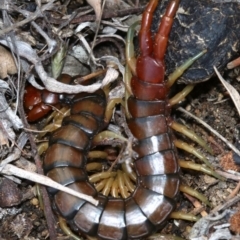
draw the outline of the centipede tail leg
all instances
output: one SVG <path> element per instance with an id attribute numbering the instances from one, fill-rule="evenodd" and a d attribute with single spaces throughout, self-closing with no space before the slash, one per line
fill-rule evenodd
<path id="1" fill-rule="evenodd" d="M 43 95 L 48 96 L 46 95 L 51 94 L 52 98 L 50 98 L 54 101 L 48 101 L 48 103 L 53 104 L 55 104 L 57 100 L 58 96 L 54 94 L 52 94 L 46 90 L 42 91 L 40 91 L 32 86 L 30 85 L 26 87 L 23 102 L 24 100 L 25 111 L 26 109 L 27 115 L 27 119 L 29 122 L 33 122 L 38 120 L 43 117 L 47 114 L 52 110 L 52 107 L 50 105 L 46 105 L 42 100 L 44 97 Z M 48 100 L 50 99 L 45 99 Z"/>
<path id="2" fill-rule="evenodd" d="M 45 90 L 40 90 L 36 88 L 31 85 L 28 85 L 25 89 L 23 100 L 24 107 L 27 114 L 27 118 L 28 122 L 33 122 L 37 121 L 45 116 L 52 111 L 52 107 L 57 105 L 60 101 L 61 95 L 54 93 L 47 91 L 49 90 L 43 89 Z M 58 79 L 60 82 L 65 83 L 69 83 L 72 79 L 70 75 L 64 74 L 62 74 Z"/>

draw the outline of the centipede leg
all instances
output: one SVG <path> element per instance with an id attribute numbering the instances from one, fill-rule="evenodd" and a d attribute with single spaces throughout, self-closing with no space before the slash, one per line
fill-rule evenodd
<path id="1" fill-rule="evenodd" d="M 124 106 L 126 114 L 126 118 L 129 119 L 131 118 L 131 114 L 130 114 L 128 106 L 127 101 L 129 97 L 130 96 L 134 93 L 132 93 L 131 85 L 131 81 L 132 75 L 130 69 L 131 68 L 127 65 L 126 64 L 124 77 L 125 89 L 125 97 Z"/>
<path id="2" fill-rule="evenodd" d="M 213 154 L 212 150 L 203 139 L 194 132 L 183 125 L 174 121 L 173 120 L 170 124 L 170 127 L 176 131 L 181 133 L 189 138 L 195 142 L 196 142 L 211 154 Z"/>
<path id="3" fill-rule="evenodd" d="M 134 51 L 134 47 L 133 42 L 134 34 L 136 26 L 140 24 L 140 21 L 138 21 L 136 22 L 130 26 L 128 30 L 126 44 L 126 48 L 125 52 L 126 56 L 127 66 L 129 66 L 130 69 L 133 74 L 136 75 L 136 60 Z M 130 83 L 128 85 L 129 87 L 130 85 Z M 130 82 L 130 78 L 131 79 L 130 77 L 129 81 Z"/>
<path id="4" fill-rule="evenodd" d="M 211 167 L 211 164 L 210 164 L 205 156 L 199 152 L 193 147 L 188 144 L 187 143 L 180 140 L 174 140 L 174 145 L 178 148 L 186 151 L 187 152 L 188 152 L 194 155 L 202 161 L 208 166 Z"/>
<path id="5" fill-rule="evenodd" d="M 44 142 L 40 144 L 38 144 L 37 148 L 38 154 L 41 156 L 45 151 L 46 153 L 46 149 L 47 150 L 49 146 L 48 142 Z"/>
<path id="6" fill-rule="evenodd" d="M 89 152 L 87 157 L 92 159 L 96 158 L 94 159 L 106 159 L 108 155 L 107 154 L 106 152 L 102 151 L 98 151 L 94 150 L 96 151 L 91 151 Z"/>
<path id="7" fill-rule="evenodd" d="M 169 102 L 170 106 L 176 105 L 177 104 L 184 100 L 187 95 L 193 90 L 194 86 L 193 84 L 190 84 L 186 86 L 183 90 L 178 93 L 173 97 L 170 100 L 169 98 Z"/>
<path id="8" fill-rule="evenodd" d="M 196 55 L 189 59 L 184 63 L 176 69 L 175 70 L 174 72 L 169 75 L 167 82 L 167 87 L 170 88 L 175 82 L 184 72 L 186 70 L 198 59 L 202 56 L 208 51 L 206 50 L 204 50 L 202 51 Z"/>
<path id="9" fill-rule="evenodd" d="M 188 221 L 195 222 L 199 220 L 200 218 L 195 216 L 195 215 L 183 212 L 177 211 L 175 211 L 171 213 L 170 218 L 175 219 L 187 220 Z"/>
<path id="10" fill-rule="evenodd" d="M 62 230 L 67 236 L 71 237 L 71 239 L 76 240 L 83 240 L 83 239 L 74 234 L 71 230 L 67 224 L 66 220 L 60 216 L 58 216 L 59 225 Z"/>
<path id="11" fill-rule="evenodd" d="M 180 159 L 179 160 L 179 164 L 181 168 L 190 169 L 202 172 L 209 175 L 213 176 L 219 179 L 220 177 L 220 175 L 218 174 L 210 168 L 209 168 L 206 166 L 204 166 L 200 164 L 195 163 L 191 161 L 187 161 Z"/>
<path id="12" fill-rule="evenodd" d="M 117 139 L 122 142 L 128 142 L 128 139 L 119 134 L 116 133 L 108 130 L 104 130 L 106 131 L 103 131 L 98 134 L 93 138 L 93 143 L 91 144 L 96 145 L 98 145 L 105 141 L 113 139 Z"/>
<path id="13" fill-rule="evenodd" d="M 120 104 L 124 106 L 124 103 L 122 99 L 120 98 L 113 98 L 115 99 L 111 99 L 107 104 L 105 112 L 104 121 L 106 124 L 110 122 L 113 112 L 114 109 L 117 104 Z"/>
<path id="14" fill-rule="evenodd" d="M 207 205 L 211 207 L 211 205 L 207 198 L 202 194 L 190 187 L 182 184 L 180 184 L 180 191 L 188 194 L 195 197 L 203 202 Z"/>
<path id="15" fill-rule="evenodd" d="M 210 169 L 212 168 L 211 164 L 208 162 L 207 158 L 193 147 L 186 143 L 180 140 L 174 140 L 174 144 L 176 147 L 186 151 L 194 155 L 199 159 L 205 163 Z M 224 180 L 224 178 L 218 174 L 216 172 L 215 174 L 213 170 L 212 169 L 211 175 L 213 175 L 219 179 L 222 180 Z M 190 168 L 190 165 L 189 166 Z"/>
<path id="16" fill-rule="evenodd" d="M 166 234 L 157 233 L 155 234 L 154 234 L 147 238 L 147 240 L 155 240 L 159 239 L 174 240 L 186 240 L 180 237 L 175 236 Z"/>

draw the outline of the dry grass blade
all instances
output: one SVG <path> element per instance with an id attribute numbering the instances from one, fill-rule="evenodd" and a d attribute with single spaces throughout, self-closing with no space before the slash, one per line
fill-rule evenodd
<path id="1" fill-rule="evenodd" d="M 224 80 L 223 78 L 215 66 L 214 65 L 214 69 L 219 79 L 222 83 L 229 93 L 236 107 L 239 114 L 240 116 L 240 96 L 239 94 L 234 87 Z"/>
<path id="2" fill-rule="evenodd" d="M 14 166 L 15 165 L 7 164 L 3 166 L 0 166 L 0 171 L 2 174 L 9 175 L 14 175 L 21 178 L 33 181 L 34 182 L 39 183 L 46 186 L 52 187 L 56 189 L 60 190 L 77 197 L 85 200 L 95 205 L 98 205 L 98 201 L 91 197 L 91 196 L 77 192 L 56 182 L 45 176 L 38 174 L 34 172 L 30 172 Z"/>
<path id="3" fill-rule="evenodd" d="M 92 6 L 95 12 L 96 18 L 96 20 L 97 22 L 101 20 L 101 0 L 87 0 L 88 4 Z"/>

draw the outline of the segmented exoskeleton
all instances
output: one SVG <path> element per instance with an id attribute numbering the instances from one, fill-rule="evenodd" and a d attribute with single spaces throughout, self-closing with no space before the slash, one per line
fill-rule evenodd
<path id="1" fill-rule="evenodd" d="M 135 64 L 134 58 L 130 56 L 128 61 L 133 73 L 131 84 L 132 95 L 127 99 L 127 105 L 129 117 L 127 123 L 130 130 L 135 139 L 133 149 L 137 157 L 134 158 L 133 168 L 137 174 L 136 186 L 132 193 L 124 199 L 105 196 L 98 192 L 92 183 L 90 183 L 86 169 L 87 157 L 94 135 L 102 130 L 106 104 L 105 93 L 101 89 L 94 93 L 79 93 L 71 101 L 71 114 L 63 119 L 62 126 L 51 135 L 49 142 L 49 147 L 44 158 L 44 168 L 45 174 L 54 180 L 79 192 L 90 195 L 99 200 L 99 205 L 95 206 L 88 202 L 65 193 L 49 188 L 49 192 L 54 198 L 54 207 L 61 216 L 65 218 L 75 231 L 80 231 L 88 235 L 103 239 L 137 239 L 145 237 L 162 228 L 176 206 L 176 197 L 179 191 L 180 181 L 178 160 L 175 145 L 177 145 L 172 133 L 173 122 L 170 118 L 170 113 L 172 102 L 168 100 L 169 89 L 172 83 L 164 80 L 165 67 L 164 62 L 164 56 L 167 46 L 168 36 L 179 4 L 179 0 L 171 0 L 163 17 L 158 31 L 153 42 L 151 36 L 150 27 L 154 10 L 158 4 L 158 0 L 151 0 L 143 14 L 141 29 L 139 35 L 141 53 Z"/>

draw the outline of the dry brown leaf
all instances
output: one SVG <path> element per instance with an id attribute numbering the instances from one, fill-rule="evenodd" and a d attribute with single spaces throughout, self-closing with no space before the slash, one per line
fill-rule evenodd
<path id="1" fill-rule="evenodd" d="M 2 79 L 6 78 L 8 74 L 16 74 L 17 72 L 17 68 L 16 66 L 12 55 L 7 49 L 0 45 L 0 78 Z"/>

